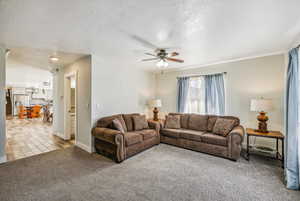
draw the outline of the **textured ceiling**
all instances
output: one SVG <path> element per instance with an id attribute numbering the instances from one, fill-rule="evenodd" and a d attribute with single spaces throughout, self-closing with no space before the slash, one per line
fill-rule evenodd
<path id="1" fill-rule="evenodd" d="M 42 49 L 22 48 L 11 48 L 10 51 L 8 58 L 8 66 L 6 67 L 10 67 L 9 65 L 9 61 L 11 60 L 20 63 L 26 64 L 33 67 L 40 68 L 46 70 L 52 71 L 53 69 L 58 67 L 60 66 L 64 66 L 70 64 L 86 55 L 81 54 L 69 53 L 62 52 Z M 51 56 L 57 57 L 59 60 L 53 63 L 50 59 Z"/>
<path id="2" fill-rule="evenodd" d="M 205 64 L 238 58 L 249 57 L 280 52 L 287 49 L 300 34 L 300 20 L 299 16 L 300 0 L 228 0 L 224 1 L 218 0 L 172 0 L 167 1 L 157 0 L 109 0 L 28 0 L 24 1 L 14 0 L 0 0 L 0 43 L 6 44 L 9 48 L 20 47 L 47 49 L 55 51 L 73 52 L 83 54 L 96 54 L 104 59 L 120 61 L 124 65 L 137 66 L 146 69 L 156 69 L 153 62 L 143 63 L 139 61 L 147 56 L 142 53 L 151 50 L 151 46 L 164 47 L 172 47 L 181 53 L 180 58 L 184 58 L 186 62 L 182 64 L 170 63 L 169 68 L 185 67 Z"/>

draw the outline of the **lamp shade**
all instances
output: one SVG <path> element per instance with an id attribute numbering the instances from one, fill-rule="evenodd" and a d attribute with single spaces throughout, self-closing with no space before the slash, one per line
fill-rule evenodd
<path id="1" fill-rule="evenodd" d="M 160 99 L 153 99 L 155 100 L 150 100 L 149 103 L 150 107 L 161 107 L 162 105 L 162 103 Z"/>
<path id="2" fill-rule="evenodd" d="M 252 111 L 261 112 L 265 112 L 269 111 L 273 109 L 273 105 L 271 100 L 269 99 L 252 99 L 251 102 L 250 110 Z"/>

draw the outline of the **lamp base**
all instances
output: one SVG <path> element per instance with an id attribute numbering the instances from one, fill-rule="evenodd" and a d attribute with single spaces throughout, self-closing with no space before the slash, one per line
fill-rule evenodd
<path id="1" fill-rule="evenodd" d="M 153 119 L 154 121 L 158 121 L 159 120 L 158 117 L 158 113 L 159 111 L 156 106 L 153 111 Z"/>
<path id="2" fill-rule="evenodd" d="M 258 129 L 255 130 L 256 132 L 267 133 L 269 132 L 267 128 L 267 123 L 266 123 L 268 120 L 269 119 L 265 112 L 259 112 L 261 113 L 257 116 L 257 120 L 259 121 L 258 125 Z"/>

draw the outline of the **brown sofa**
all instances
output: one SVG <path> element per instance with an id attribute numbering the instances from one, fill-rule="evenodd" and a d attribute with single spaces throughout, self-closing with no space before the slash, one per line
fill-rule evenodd
<path id="1" fill-rule="evenodd" d="M 168 115 L 180 115 L 180 127 L 175 129 L 166 128 L 163 122 L 160 123 L 152 121 L 148 121 L 149 128 L 135 131 L 134 128 L 133 116 L 139 116 L 138 112 L 133 114 L 122 114 L 105 117 L 98 120 L 96 127 L 92 129 L 92 134 L 95 138 L 95 146 L 96 152 L 109 157 L 119 162 L 121 162 L 131 156 L 160 143 L 161 142 L 193 150 L 207 153 L 231 159 L 232 160 L 237 160 L 240 156 L 241 148 L 244 136 L 244 128 L 240 125 L 240 121 L 237 117 L 227 116 L 203 115 L 193 114 L 171 113 Z M 234 127 L 226 137 L 213 133 L 213 128 L 218 117 L 234 120 Z M 122 132 L 114 128 L 112 121 L 115 119 L 119 119 L 124 124 L 125 132 Z"/>
<path id="2" fill-rule="evenodd" d="M 219 116 L 226 119 L 230 119 L 234 120 L 234 127 L 226 137 L 219 135 L 213 133 L 214 125 L 218 116 L 210 115 L 184 114 L 180 113 L 171 113 L 168 115 L 180 115 L 180 129 L 174 129 L 164 128 L 163 123 L 160 132 L 161 138 L 161 142 L 193 150 L 207 153 L 227 158 L 233 160 L 237 160 L 240 156 L 241 148 L 244 136 L 244 128 L 240 125 L 240 121 L 238 118 L 230 116 Z"/>
<path id="3" fill-rule="evenodd" d="M 95 128 L 93 128 L 92 133 L 95 139 L 95 146 L 96 152 L 109 157 L 117 161 L 117 162 L 121 162 L 131 156 L 142 151 L 160 143 L 160 138 L 159 131 L 160 127 L 159 123 L 151 122 L 149 120 L 148 124 L 149 128 L 136 131 L 134 129 L 134 125 L 132 117 L 141 114 L 136 113 L 132 114 L 120 114 L 102 118 L 98 120 Z M 114 119 L 118 119 L 123 125 L 125 132 L 123 133 L 120 131 L 115 129 L 112 122 Z"/>

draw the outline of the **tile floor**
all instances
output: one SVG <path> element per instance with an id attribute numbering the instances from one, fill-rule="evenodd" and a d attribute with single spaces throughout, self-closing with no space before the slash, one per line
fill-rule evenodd
<path id="1" fill-rule="evenodd" d="M 6 135 L 7 136 L 6 147 L 7 160 L 10 161 L 35 155 L 55 150 L 69 147 L 74 144 L 74 140 L 66 141 L 60 138 L 53 135 L 52 127 L 51 124 L 42 122 L 42 119 L 26 119 L 10 118 L 6 120 L 6 126 L 7 130 Z"/>

